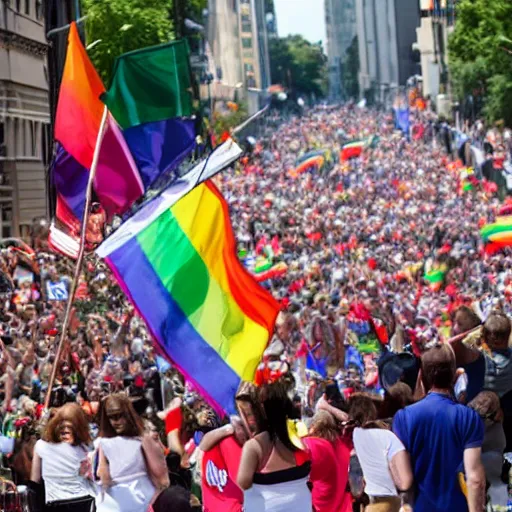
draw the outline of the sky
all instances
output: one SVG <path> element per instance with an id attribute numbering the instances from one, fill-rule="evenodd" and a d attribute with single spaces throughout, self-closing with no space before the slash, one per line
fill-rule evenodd
<path id="1" fill-rule="evenodd" d="M 290 34 L 300 34 L 312 42 L 317 42 L 321 40 L 325 43 L 326 38 L 325 27 L 324 0 L 274 0 L 278 29 L 279 37 L 284 37 Z"/>

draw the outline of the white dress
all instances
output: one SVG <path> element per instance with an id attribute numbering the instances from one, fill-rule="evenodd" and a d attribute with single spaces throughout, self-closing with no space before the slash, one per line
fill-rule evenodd
<path id="1" fill-rule="evenodd" d="M 148 475 L 140 438 L 130 438 L 119 436 L 112 438 L 100 438 L 99 444 L 109 464 L 110 476 L 115 484 L 105 490 L 100 490 L 96 500 L 97 512 L 146 512 L 155 494 L 156 490 Z"/>
<path id="2" fill-rule="evenodd" d="M 265 485 L 255 484 L 249 489 L 244 492 L 244 512 L 312 512 L 312 496 L 308 486 L 308 476 L 297 480 L 269 485 Z"/>
<path id="3" fill-rule="evenodd" d="M 298 465 L 288 469 L 267 473 L 256 473 L 253 478 L 253 486 L 244 492 L 244 512 L 311 512 L 313 508 L 311 491 L 308 486 L 309 475 L 311 468 L 311 462 L 307 461 L 301 464 L 296 455 L 296 461 Z"/>

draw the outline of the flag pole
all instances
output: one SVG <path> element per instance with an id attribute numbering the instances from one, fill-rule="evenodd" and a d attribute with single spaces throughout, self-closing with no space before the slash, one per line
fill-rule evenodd
<path id="1" fill-rule="evenodd" d="M 100 151 L 108 117 L 108 109 L 105 105 L 98 133 L 87 185 L 85 206 L 81 230 L 80 245 L 76 264 L 74 277 L 71 285 L 59 342 L 52 369 L 45 400 L 45 409 L 49 409 L 51 395 L 64 345 L 71 318 L 72 307 L 76 293 L 77 288 L 85 252 L 86 236 L 92 198 L 93 184 L 97 169 Z"/>

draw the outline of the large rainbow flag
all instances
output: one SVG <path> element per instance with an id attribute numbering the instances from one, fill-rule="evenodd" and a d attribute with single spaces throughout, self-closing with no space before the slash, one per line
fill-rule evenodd
<path id="1" fill-rule="evenodd" d="M 235 240 L 230 222 L 227 203 L 211 181 L 199 185 L 177 202 L 171 196 L 158 205 L 149 204 L 128 221 L 98 249 L 97 253 L 107 261 L 123 289 L 145 321 L 159 347 L 208 400 L 215 408 L 231 413 L 235 411 L 234 397 L 242 380 L 253 380 L 257 366 L 272 334 L 279 305 L 268 292 L 259 286 L 238 260 Z"/>
<path id="2" fill-rule="evenodd" d="M 55 125 L 55 138 L 59 144 L 52 171 L 52 179 L 56 189 L 58 201 L 63 201 L 69 212 L 78 220 L 82 219 L 85 206 L 85 194 L 91 165 L 104 110 L 100 97 L 106 90 L 97 72 L 92 64 L 80 39 L 75 22 L 70 25 L 66 58 L 59 94 Z M 119 127 L 109 114 L 102 142 L 94 185 L 96 195 L 109 216 L 125 212 L 145 191 L 136 166 Z"/>
<path id="3" fill-rule="evenodd" d="M 512 215 L 503 215 L 497 217 L 495 223 L 488 224 L 483 227 L 480 232 L 483 240 L 486 245 L 485 249 L 487 253 L 494 253 L 505 247 L 512 246 Z"/>

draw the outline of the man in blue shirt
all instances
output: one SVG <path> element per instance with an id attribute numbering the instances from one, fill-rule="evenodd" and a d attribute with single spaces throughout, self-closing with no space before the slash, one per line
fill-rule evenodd
<path id="1" fill-rule="evenodd" d="M 403 443 L 411 458 L 416 490 L 414 512 L 483 512 L 485 504 L 485 474 L 481 460 L 481 448 L 484 436 L 484 425 L 477 413 L 454 400 L 452 390 L 456 374 L 455 356 L 450 345 L 440 345 L 429 350 L 422 357 L 422 378 L 428 394 L 423 400 L 400 411 L 394 417 L 393 430 Z M 464 471 L 466 483 L 461 486 L 461 475 Z M 462 487 L 467 487 L 467 497 L 463 491 Z"/>

